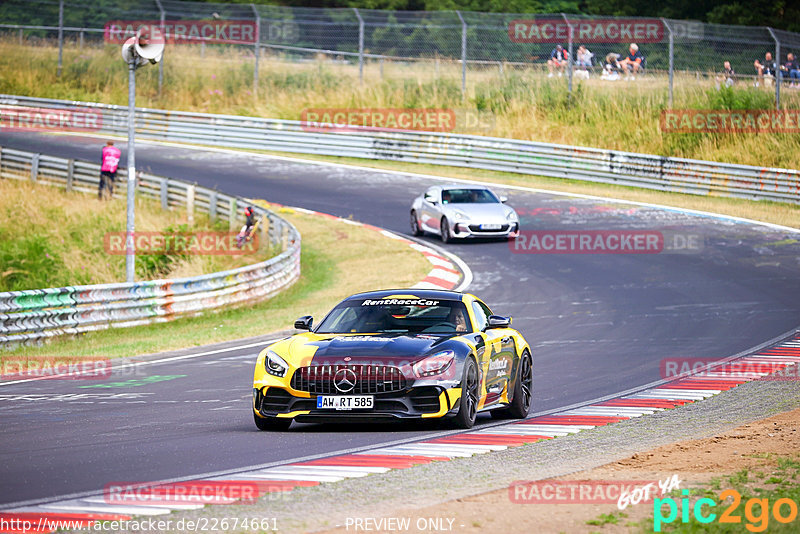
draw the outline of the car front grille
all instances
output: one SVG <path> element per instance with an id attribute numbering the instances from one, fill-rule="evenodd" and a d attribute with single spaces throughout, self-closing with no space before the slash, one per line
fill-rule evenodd
<path id="1" fill-rule="evenodd" d="M 296 390 L 316 394 L 330 394 L 334 395 L 343 394 L 368 394 L 389 393 L 401 391 L 406 388 L 406 380 L 398 367 L 379 365 L 344 364 L 331 364 L 329 365 L 315 365 L 298 368 L 293 375 L 291 381 L 291 387 Z M 337 377 L 341 378 L 344 374 L 351 378 L 355 377 L 353 389 L 348 390 L 345 386 L 344 391 L 337 389 L 335 383 Z M 350 370 L 352 374 L 348 372 L 342 370 Z"/>
<path id="2" fill-rule="evenodd" d="M 498 229 L 486 230 L 488 229 L 482 229 L 480 224 L 473 224 L 469 226 L 470 231 L 474 233 L 480 233 L 485 232 L 487 233 L 506 232 L 510 229 L 508 224 L 504 224 Z"/>

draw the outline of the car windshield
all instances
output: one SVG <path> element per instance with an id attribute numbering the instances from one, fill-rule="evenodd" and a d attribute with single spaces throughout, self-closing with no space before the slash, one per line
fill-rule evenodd
<path id="1" fill-rule="evenodd" d="M 443 334 L 464 333 L 472 330 L 469 322 L 465 305 L 461 301 L 449 300 L 396 298 L 380 299 L 349 300 L 341 303 L 329 313 L 315 330 L 316 333 L 354 333 Z"/>
<path id="2" fill-rule="evenodd" d="M 499 199 L 490 191 L 485 189 L 447 189 L 442 192 L 442 204 L 467 204 L 478 203 L 482 204 L 491 203 L 500 203 Z"/>

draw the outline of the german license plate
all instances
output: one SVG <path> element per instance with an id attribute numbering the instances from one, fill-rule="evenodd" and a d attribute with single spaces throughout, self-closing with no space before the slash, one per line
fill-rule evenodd
<path id="1" fill-rule="evenodd" d="M 322 409 L 343 410 L 345 411 L 357 409 L 372 409 L 374 405 L 374 397 L 369 395 L 353 395 L 349 396 L 317 396 L 317 408 Z"/>
<path id="2" fill-rule="evenodd" d="M 482 224 L 480 229 L 487 230 L 500 230 L 502 226 L 503 225 L 497 224 Z"/>

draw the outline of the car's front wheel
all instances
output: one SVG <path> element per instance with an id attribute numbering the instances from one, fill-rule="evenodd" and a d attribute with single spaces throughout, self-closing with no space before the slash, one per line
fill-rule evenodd
<path id="1" fill-rule="evenodd" d="M 410 214 L 410 223 L 412 235 L 418 237 L 424 234 L 420 227 L 416 212 L 412 210 Z"/>
<path id="2" fill-rule="evenodd" d="M 254 412 L 253 414 L 256 427 L 262 431 L 276 431 L 287 430 L 290 426 L 293 420 L 286 418 L 266 418 L 258 416 Z"/>
<path id="3" fill-rule="evenodd" d="M 443 217 L 441 221 L 440 227 L 441 237 L 443 243 L 447 243 L 451 242 L 453 238 L 450 229 L 448 221 L 446 217 Z"/>
<path id="4" fill-rule="evenodd" d="M 479 389 L 478 370 L 474 359 L 470 357 L 465 361 L 461 388 L 461 393 L 459 409 L 454 419 L 454 424 L 459 428 L 467 429 L 472 428 L 475 422 L 477 414 L 477 408 L 479 400 Z"/>
<path id="5" fill-rule="evenodd" d="M 532 360 L 530 355 L 526 349 L 519 362 L 519 370 L 513 393 L 512 403 L 507 407 L 491 411 L 492 417 L 496 419 L 515 418 L 525 418 L 529 413 L 532 401 L 533 381 Z"/>

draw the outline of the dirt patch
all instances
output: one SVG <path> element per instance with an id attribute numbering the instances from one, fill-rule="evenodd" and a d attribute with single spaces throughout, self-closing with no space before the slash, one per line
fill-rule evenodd
<path id="1" fill-rule="evenodd" d="M 768 470 L 775 467 L 778 457 L 796 457 L 800 452 L 800 408 L 792 411 L 747 424 L 709 438 L 681 442 L 660 447 L 593 469 L 553 479 L 561 482 L 594 481 L 618 482 L 618 488 L 628 481 L 666 481 L 676 474 L 680 481 L 680 489 L 707 488 L 713 479 L 743 471 Z M 641 528 L 633 524 L 654 517 L 652 504 L 629 505 L 621 516 L 616 503 L 536 504 L 512 502 L 513 490 L 503 489 L 424 508 L 398 510 L 387 517 L 397 520 L 409 519 L 407 532 L 433 532 L 437 519 L 452 532 L 527 532 L 557 533 L 590 532 L 617 533 L 637 531 Z M 398 532 L 397 523 L 379 523 L 380 518 L 348 518 L 349 523 L 332 532 L 338 533 L 367 531 L 376 532 Z M 357 519 L 371 520 L 357 528 Z"/>

